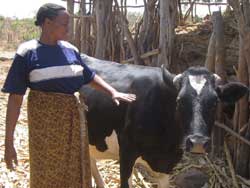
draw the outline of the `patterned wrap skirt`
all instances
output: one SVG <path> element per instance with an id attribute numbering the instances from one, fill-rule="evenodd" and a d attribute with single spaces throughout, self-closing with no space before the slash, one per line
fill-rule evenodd
<path id="1" fill-rule="evenodd" d="M 81 145 L 80 140 L 80 122 L 76 96 L 72 95 L 53 93 L 49 93 L 31 90 L 28 97 L 28 115 L 29 135 L 30 169 L 30 188 L 81 188 L 82 184 L 81 157 L 81 153 L 80 149 Z"/>

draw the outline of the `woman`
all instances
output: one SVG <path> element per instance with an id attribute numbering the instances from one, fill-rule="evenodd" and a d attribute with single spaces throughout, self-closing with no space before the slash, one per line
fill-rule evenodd
<path id="1" fill-rule="evenodd" d="M 84 84 L 90 84 L 95 87 L 102 90 L 111 95 L 114 102 L 119 106 L 119 99 L 130 103 L 136 99 L 135 95 L 122 93 L 117 91 L 91 70 L 82 61 L 77 49 L 72 45 L 65 41 L 68 31 L 69 15 L 64 7 L 54 4 L 44 4 L 38 11 L 35 24 L 41 27 L 41 35 L 39 40 L 31 40 L 20 45 L 18 49 L 2 90 L 4 92 L 9 93 L 6 120 L 5 155 L 5 161 L 8 169 L 13 169 L 13 161 L 17 166 L 17 156 L 13 142 L 13 137 L 16 124 L 18 119 L 23 98 L 27 88 L 30 88 L 28 99 L 29 146 L 30 150 L 30 188 L 64 188 L 73 187 L 77 188 L 81 187 L 80 135 L 79 116 L 76 100 L 73 94 Z"/>

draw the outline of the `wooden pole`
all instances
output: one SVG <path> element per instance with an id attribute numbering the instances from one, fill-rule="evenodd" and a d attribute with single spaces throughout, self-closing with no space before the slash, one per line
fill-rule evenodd
<path id="1" fill-rule="evenodd" d="M 159 43 L 159 47 L 161 52 L 158 57 L 158 66 L 160 66 L 163 64 L 165 64 L 167 68 L 171 68 L 170 67 L 172 60 L 172 55 L 174 46 L 175 30 L 176 18 L 177 4 L 176 0 L 160 0 L 160 30 Z"/>
<path id="2" fill-rule="evenodd" d="M 70 15 L 69 24 L 69 32 L 68 30 L 69 34 L 69 40 L 70 42 L 74 42 L 74 17 L 73 19 L 74 13 L 74 0 L 67 0 L 67 9 Z"/>

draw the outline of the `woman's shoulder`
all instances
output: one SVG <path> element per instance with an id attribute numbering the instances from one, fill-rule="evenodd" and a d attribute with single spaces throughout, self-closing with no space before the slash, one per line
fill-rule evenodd
<path id="1" fill-rule="evenodd" d="M 60 40 L 58 43 L 61 47 L 71 49 L 77 52 L 78 53 L 79 52 L 78 48 L 69 42 Z"/>
<path id="2" fill-rule="evenodd" d="M 34 40 L 31 40 L 21 43 L 18 48 L 16 53 L 21 56 L 25 56 L 25 54 L 29 51 L 37 48 L 39 44 L 37 40 L 36 39 L 32 39 Z"/>

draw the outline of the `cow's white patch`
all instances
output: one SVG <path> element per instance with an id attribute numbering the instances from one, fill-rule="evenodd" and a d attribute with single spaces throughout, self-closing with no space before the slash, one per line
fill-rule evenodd
<path id="1" fill-rule="evenodd" d="M 118 142 L 117 135 L 114 130 L 111 135 L 105 139 L 106 143 L 108 147 L 108 148 L 105 152 L 101 152 L 97 150 L 95 146 L 90 145 L 89 147 L 91 155 L 92 156 L 96 159 L 113 159 L 118 160 L 119 158 L 119 147 Z"/>
<path id="2" fill-rule="evenodd" d="M 202 75 L 189 75 L 189 80 L 190 84 L 196 91 L 199 96 L 201 92 L 201 91 L 204 86 L 206 82 L 206 80 L 204 76 Z"/>

